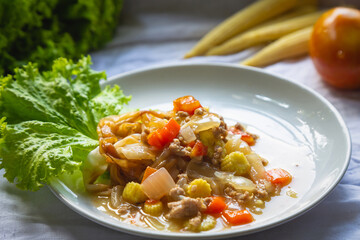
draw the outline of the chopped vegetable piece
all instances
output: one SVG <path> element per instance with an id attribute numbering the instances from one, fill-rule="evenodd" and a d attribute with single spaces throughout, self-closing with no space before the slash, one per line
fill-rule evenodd
<path id="1" fill-rule="evenodd" d="M 249 210 L 243 209 L 245 210 L 225 210 L 223 213 L 224 218 L 226 219 L 229 224 L 234 225 L 240 225 L 249 223 L 253 221 L 254 220 L 252 216 L 248 211 Z"/>
<path id="2" fill-rule="evenodd" d="M 161 201 L 157 200 L 147 200 L 144 205 L 143 209 L 145 213 L 146 213 L 153 216 L 160 216 L 162 214 L 163 210 L 163 203 Z"/>
<path id="3" fill-rule="evenodd" d="M 191 157 L 201 156 L 205 156 L 207 153 L 207 147 L 200 141 L 196 141 L 196 142 L 191 152 Z"/>
<path id="4" fill-rule="evenodd" d="M 122 198 L 126 201 L 133 204 L 145 202 L 147 200 L 147 196 L 144 193 L 142 189 L 140 183 L 130 182 L 128 183 L 127 183 L 123 191 Z"/>
<path id="5" fill-rule="evenodd" d="M 211 195 L 211 189 L 210 184 L 205 180 L 200 178 L 192 181 L 187 188 L 187 193 L 190 197 L 194 198 L 203 197 L 207 197 Z"/>
<path id="6" fill-rule="evenodd" d="M 201 141 L 204 145 L 208 147 L 212 147 L 215 143 L 216 140 L 214 135 L 212 129 L 207 129 L 209 130 L 199 132 L 199 136 Z"/>
<path id="7" fill-rule="evenodd" d="M 148 143 L 153 146 L 160 148 L 164 147 L 165 145 L 169 143 L 178 135 L 180 130 L 180 126 L 175 120 L 171 118 L 167 124 L 162 128 L 160 128 L 153 132 L 149 134 L 148 139 Z"/>
<path id="8" fill-rule="evenodd" d="M 230 130 L 232 133 L 241 135 L 241 140 L 245 141 L 248 145 L 253 146 L 255 143 L 255 139 L 249 134 L 234 127 L 231 127 Z"/>
<path id="9" fill-rule="evenodd" d="M 175 183 L 173 179 L 169 173 L 166 169 L 162 167 L 154 173 L 149 176 L 146 180 L 143 181 L 141 185 L 142 189 L 147 196 L 151 199 L 158 200 L 164 196 L 169 193 L 170 189 L 174 187 Z"/>
<path id="10" fill-rule="evenodd" d="M 210 214 L 218 214 L 222 212 L 227 208 L 227 204 L 225 203 L 225 199 L 224 197 L 214 196 L 209 204 L 206 209 L 205 213 Z"/>
<path id="11" fill-rule="evenodd" d="M 175 112 L 179 111 L 183 111 L 189 113 L 187 114 L 193 115 L 195 110 L 198 108 L 202 107 L 199 101 L 197 100 L 192 96 L 188 95 L 189 96 L 184 96 L 177 99 L 173 101 L 174 109 Z"/>
<path id="12" fill-rule="evenodd" d="M 246 142 L 249 146 L 253 146 L 255 144 L 255 140 L 254 139 L 251 135 L 247 133 L 243 133 L 241 136 L 241 139 Z"/>
<path id="13" fill-rule="evenodd" d="M 158 170 L 149 166 L 147 166 L 146 170 L 144 172 L 143 179 L 142 177 L 142 182 L 144 182 L 144 180 L 152 174 Z"/>
<path id="14" fill-rule="evenodd" d="M 268 180 L 273 184 L 275 185 L 279 185 L 282 187 L 287 185 L 292 181 L 292 177 L 290 173 L 283 169 L 279 168 L 275 169 L 268 170 L 267 172 L 266 172 Z"/>
<path id="15" fill-rule="evenodd" d="M 196 136 L 194 132 L 190 126 L 186 126 L 188 127 L 183 128 L 180 130 L 180 134 L 183 138 L 186 143 L 190 143 L 196 140 Z"/>
<path id="16" fill-rule="evenodd" d="M 247 174 L 250 170 L 250 165 L 244 154 L 240 152 L 236 151 L 229 154 L 221 161 L 221 169 L 222 171 L 233 172 L 236 174 L 234 175 L 242 175 Z"/>
<path id="17" fill-rule="evenodd" d="M 250 177 L 254 182 L 258 181 L 262 179 L 266 179 L 267 178 L 265 169 L 262 163 L 261 159 L 259 155 L 253 152 L 250 152 L 252 153 L 246 155 L 246 157 L 251 167 L 250 173 Z"/>

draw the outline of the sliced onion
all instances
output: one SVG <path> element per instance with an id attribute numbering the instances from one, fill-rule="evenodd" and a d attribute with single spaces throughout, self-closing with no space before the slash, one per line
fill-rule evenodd
<path id="1" fill-rule="evenodd" d="M 172 188 L 175 187 L 175 183 L 173 179 L 169 173 L 165 168 L 161 168 L 152 174 L 148 177 L 146 179 L 141 185 L 142 189 L 147 196 L 151 199 L 158 200 L 162 198 L 163 196 L 167 195 Z"/>
<path id="2" fill-rule="evenodd" d="M 196 140 L 196 136 L 190 126 L 186 126 L 188 127 L 182 128 L 181 127 L 180 134 L 184 139 L 185 142 L 188 143 L 189 143 Z"/>
<path id="3" fill-rule="evenodd" d="M 251 165 L 250 174 L 251 179 L 256 182 L 262 179 L 266 179 L 266 172 L 262 163 L 261 159 L 256 153 L 252 152 L 251 153 L 246 155 L 246 157 L 250 165 Z"/>
<path id="4" fill-rule="evenodd" d="M 201 119 L 194 124 L 195 128 L 194 130 L 195 132 L 196 133 L 210 129 L 215 127 L 219 127 L 220 125 L 220 119 L 216 117 L 207 117 L 202 119 Z"/>
<path id="5" fill-rule="evenodd" d="M 199 132 L 203 131 L 216 127 L 220 126 L 220 120 L 218 117 L 212 116 L 205 116 L 207 117 L 193 119 L 182 126 L 185 128 L 189 126 L 193 129 L 195 133 L 199 133 Z"/>
<path id="6" fill-rule="evenodd" d="M 114 144 L 114 146 L 116 149 L 120 147 L 122 147 L 129 144 L 139 143 L 141 140 L 141 134 L 134 134 L 130 135 L 118 141 Z"/>
<path id="7" fill-rule="evenodd" d="M 155 160 L 155 155 L 150 148 L 145 145 L 141 143 L 135 143 L 133 144 L 129 144 L 122 147 L 118 147 L 116 150 L 118 151 L 119 155 L 123 154 L 126 159 L 133 160 L 139 160 L 148 159 Z"/>
<path id="8" fill-rule="evenodd" d="M 241 140 L 241 136 L 239 135 L 230 135 L 229 137 L 228 135 L 228 140 L 226 144 L 225 143 L 225 147 L 227 154 L 228 154 L 232 152 L 239 151 L 245 154 L 245 155 L 251 153 L 251 149 L 247 143 L 245 141 Z"/>
<path id="9" fill-rule="evenodd" d="M 253 191 L 255 190 L 256 186 L 250 179 L 240 176 L 236 176 L 230 173 L 220 172 L 222 171 L 217 171 L 216 173 L 215 171 L 215 176 L 225 184 L 227 183 L 227 184 L 231 185 L 234 189 L 238 190 Z"/>

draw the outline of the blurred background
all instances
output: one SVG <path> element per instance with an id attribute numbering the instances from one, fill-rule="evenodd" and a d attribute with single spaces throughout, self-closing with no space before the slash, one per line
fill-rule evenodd
<path id="1" fill-rule="evenodd" d="M 0 0 L 0 75 L 12 72 L 14 67 L 18 67 L 30 60 L 39 64 L 42 69 L 48 69 L 51 65 L 51 60 L 59 56 L 75 58 L 87 53 L 91 55 L 94 69 L 107 72 L 108 77 L 129 71 L 154 65 L 186 61 L 191 62 L 225 62 L 237 64 L 261 49 L 263 44 L 234 54 L 223 56 L 196 57 L 189 59 L 183 59 L 184 55 L 211 29 L 228 17 L 253 1 L 239 0 L 123 0 L 83 0 L 42 1 L 34 0 Z M 305 55 L 271 64 L 262 69 L 286 77 L 291 81 L 302 83 L 315 90 L 330 101 L 339 111 L 345 120 L 350 131 L 352 139 L 352 158 L 347 172 L 341 182 L 327 198 L 312 210 L 298 218 L 275 228 L 237 239 L 360 239 L 360 183 L 360 173 L 358 165 L 360 161 L 360 94 L 358 90 L 347 91 L 337 90 L 323 82 L 309 56 Z M 140 237 L 132 236 L 108 229 L 88 220 L 71 210 L 56 198 L 47 187 L 35 192 L 21 191 L 0 176 L 0 205 L 2 209 L 0 213 L 0 239 L 141 239 Z M 360 9 L 360 0 L 319 0 L 319 8 L 328 8 L 341 5 L 350 5 Z"/>

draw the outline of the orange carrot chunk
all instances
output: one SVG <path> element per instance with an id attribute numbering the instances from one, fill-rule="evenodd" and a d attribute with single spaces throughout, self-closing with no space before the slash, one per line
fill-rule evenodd
<path id="1" fill-rule="evenodd" d="M 147 139 L 149 144 L 158 148 L 162 148 L 167 144 L 171 142 L 179 133 L 180 129 L 180 125 L 173 119 L 171 118 L 167 124 L 162 128 L 160 128 L 155 131 L 150 133 Z"/>
<path id="2" fill-rule="evenodd" d="M 143 177 L 141 182 L 142 182 L 148 177 L 152 174 L 158 170 L 149 166 L 148 165 L 146 169 L 145 169 Z"/>
<path id="3" fill-rule="evenodd" d="M 272 169 L 267 171 L 267 177 L 270 182 L 275 185 L 279 185 L 279 186 L 283 187 L 287 185 L 292 181 L 292 177 L 290 173 L 283 169 L 279 168 L 275 169 Z"/>
<path id="4" fill-rule="evenodd" d="M 205 213 L 210 214 L 218 214 L 222 212 L 227 208 L 227 204 L 225 203 L 225 199 L 223 197 L 215 196 L 211 198 L 211 201 L 207 207 Z"/>
<path id="5" fill-rule="evenodd" d="M 245 141 L 249 146 L 251 146 L 255 145 L 255 139 L 249 134 L 234 127 L 231 127 L 229 130 L 234 134 L 242 135 L 241 136 L 241 140 Z"/>
<path id="6" fill-rule="evenodd" d="M 230 225 L 240 225 L 249 223 L 253 221 L 254 220 L 252 216 L 248 211 L 249 210 L 243 209 L 245 210 L 226 210 L 223 212 L 223 216 Z"/>
<path id="7" fill-rule="evenodd" d="M 189 113 L 187 114 L 193 115 L 195 110 L 198 108 L 202 107 L 199 101 L 194 98 L 193 96 L 189 95 L 188 96 L 184 96 L 177 99 L 173 101 L 174 109 L 175 112 L 179 111 L 183 111 Z"/>

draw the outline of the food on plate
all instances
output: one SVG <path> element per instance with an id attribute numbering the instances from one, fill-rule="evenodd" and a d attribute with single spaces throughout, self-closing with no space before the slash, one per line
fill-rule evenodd
<path id="1" fill-rule="evenodd" d="M 355 89 L 360 88 L 360 11 L 352 8 L 338 7 L 327 11 L 316 23 L 310 39 L 310 54 L 315 67 L 325 81 L 336 88 L 347 89 Z"/>
<path id="2" fill-rule="evenodd" d="M 189 58 L 206 54 L 208 50 L 220 44 L 242 32 L 254 26 L 280 14 L 292 8 L 297 4 L 297 0 L 259 0 L 254 3 L 236 13 L 232 16 L 227 19 L 204 36 L 185 56 L 185 58 Z"/>
<path id="3" fill-rule="evenodd" d="M 262 27 L 251 30 L 232 38 L 224 43 L 209 50 L 206 55 L 223 55 L 235 53 L 247 48 L 264 43 L 278 39 L 281 37 L 314 24 L 323 12 L 321 10 L 316 12 L 307 14 L 296 17 L 276 23 Z"/>
<path id="4" fill-rule="evenodd" d="M 308 44 L 309 46 L 309 41 L 313 28 L 312 26 L 294 32 L 284 36 L 265 47 L 258 52 L 254 55 L 244 60 L 241 64 L 251 66 L 258 66 L 256 67 L 265 66 L 274 63 L 278 61 L 294 57 L 297 57 L 308 53 L 309 49 Z"/>
<path id="5" fill-rule="evenodd" d="M 198 232 L 251 223 L 254 219 L 253 214 L 260 214 L 265 205 L 273 197 L 280 194 L 281 188 L 289 184 L 293 178 L 289 172 L 280 168 L 264 169 L 268 162 L 252 149 L 258 140 L 258 136 L 247 132 L 245 127 L 239 123 L 229 127 L 220 115 L 212 112 L 192 96 L 183 96 L 173 101 L 173 109 L 168 111 L 140 110 L 105 117 L 100 120 L 97 127 L 99 145 L 90 152 L 84 163 L 83 176 L 85 188 L 94 198 L 95 203 L 100 202 L 103 208 L 107 208 L 109 213 L 136 225 L 162 230 Z"/>

